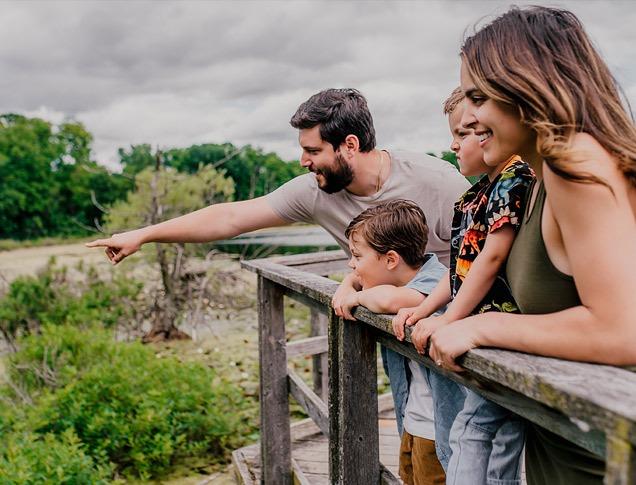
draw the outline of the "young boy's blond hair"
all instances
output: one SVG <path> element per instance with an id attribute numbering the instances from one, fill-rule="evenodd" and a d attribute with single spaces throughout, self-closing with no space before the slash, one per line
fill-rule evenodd
<path id="1" fill-rule="evenodd" d="M 454 112 L 457 107 L 465 98 L 464 94 L 460 87 L 456 87 L 452 92 L 448 98 L 444 101 L 443 105 L 443 109 L 444 115 L 449 115 Z"/>

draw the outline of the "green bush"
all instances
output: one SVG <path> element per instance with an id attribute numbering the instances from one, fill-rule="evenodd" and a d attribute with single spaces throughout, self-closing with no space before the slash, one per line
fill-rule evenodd
<path id="1" fill-rule="evenodd" d="M 17 336 L 37 331 L 41 326 L 49 324 L 58 325 L 67 324 L 88 326 L 98 323 L 107 327 L 126 321 L 134 320 L 136 316 L 135 306 L 128 303 L 137 298 L 143 288 L 141 283 L 119 275 L 108 281 L 100 278 L 93 267 L 85 271 L 85 278 L 78 281 L 70 280 L 66 266 L 58 269 L 52 261 L 38 277 L 20 277 L 12 282 L 6 295 L 0 301 L 0 330 L 6 340 L 13 341 Z"/>
<path id="2" fill-rule="evenodd" d="M 195 460 L 226 459 L 236 440 L 241 423 L 242 398 L 239 390 L 217 378 L 211 369 L 195 363 L 181 363 L 173 358 L 158 358 L 151 349 L 138 343 L 115 343 L 107 331 L 95 329 L 88 332 L 73 327 L 45 327 L 41 336 L 32 336 L 21 342 L 21 349 L 12 359 L 14 383 L 25 389 L 39 389 L 34 407 L 26 412 L 26 430 L 42 435 L 56 435 L 62 437 L 71 430 L 79 439 L 88 455 L 99 465 L 111 464 L 119 474 L 144 478 L 163 476 L 177 463 Z M 0 430 L 10 428 L 15 432 L 25 427 L 21 420 L 0 417 Z M 24 369 L 37 369 L 44 361 L 55 378 L 53 384 L 39 378 L 38 372 Z"/>
<path id="3" fill-rule="evenodd" d="M 41 335 L 29 335 L 20 340 L 19 351 L 9 356 L 8 374 L 15 388 L 22 389 L 33 402 L 44 388 L 54 389 L 64 387 L 100 362 L 110 364 L 123 349 L 115 343 L 111 332 L 97 327 L 80 329 L 66 325 L 59 326 L 47 325 L 41 329 Z M 8 393 L 18 401 L 19 396 L 7 389 Z"/>
<path id="4" fill-rule="evenodd" d="M 2 436 L 0 443 L 0 475 L 2 485 L 20 485 L 61 484 L 76 485 L 92 484 L 96 485 L 109 483 L 109 478 L 112 474 L 111 467 L 96 464 L 72 430 L 68 430 L 60 436 L 49 435 L 39 436 L 32 433 L 18 433 Z"/>

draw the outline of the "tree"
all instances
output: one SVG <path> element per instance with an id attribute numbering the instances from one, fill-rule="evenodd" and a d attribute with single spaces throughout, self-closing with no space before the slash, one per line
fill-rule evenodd
<path id="1" fill-rule="evenodd" d="M 234 182 L 209 165 L 201 167 L 197 172 L 190 174 L 179 172 L 173 168 L 163 166 L 161 152 L 156 152 L 155 157 L 155 166 L 144 170 L 136 175 L 136 190 L 129 194 L 126 201 L 115 202 L 106 218 L 109 232 L 154 224 L 173 218 L 211 204 L 230 200 L 234 192 Z M 187 303 L 189 281 L 184 273 L 184 260 L 187 256 L 184 244 L 165 245 L 157 243 L 155 247 L 155 256 L 161 277 L 161 290 L 155 294 L 153 327 L 144 338 L 145 341 L 178 338 L 185 336 L 175 326 L 180 308 Z"/>
<path id="2" fill-rule="evenodd" d="M 194 145 L 186 148 L 175 148 L 164 151 L 165 166 L 176 168 L 179 172 L 196 173 L 201 166 L 209 166 L 224 169 L 227 175 L 235 182 L 235 200 L 244 200 L 265 195 L 289 180 L 305 171 L 297 162 L 285 162 L 273 153 L 265 153 L 260 149 L 247 145 L 239 148 L 230 143 Z M 150 145 L 136 145 L 127 150 L 120 149 L 119 153 L 124 172 L 131 175 L 138 173 L 144 169 L 153 165 L 153 158 Z"/>
<path id="3" fill-rule="evenodd" d="M 44 120 L 13 114 L 0 115 L 0 238 L 27 239 L 48 236 L 85 234 L 102 220 L 102 213 L 98 206 L 108 204 L 123 197 L 132 186 L 132 182 L 121 175 L 113 175 L 89 159 L 92 136 L 80 123 L 66 122 L 56 127 Z"/>

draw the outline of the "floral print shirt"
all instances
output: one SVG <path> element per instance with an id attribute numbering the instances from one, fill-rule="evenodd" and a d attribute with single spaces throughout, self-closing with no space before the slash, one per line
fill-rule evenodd
<path id="1" fill-rule="evenodd" d="M 512 156 L 498 176 L 491 182 L 487 176 L 483 176 L 480 180 L 463 194 L 455 205 L 451 236 L 450 282 L 452 298 L 456 296 L 473 263 L 483 248 L 488 234 L 509 223 L 517 232 L 523 217 L 528 189 L 534 178 L 533 170 L 517 156 Z M 519 312 L 510 290 L 509 286 L 505 278 L 505 265 L 502 266 L 491 289 L 473 311 L 472 314 L 494 311 L 507 312 Z"/>

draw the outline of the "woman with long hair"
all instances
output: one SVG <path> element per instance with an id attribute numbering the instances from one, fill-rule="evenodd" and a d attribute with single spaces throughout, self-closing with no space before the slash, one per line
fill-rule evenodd
<path id="1" fill-rule="evenodd" d="M 467 39 L 462 48 L 461 86 L 468 100 L 462 123 L 479 135 L 485 161 L 503 160 L 517 153 L 532 166 L 538 178 L 529 195 L 528 207 L 507 263 L 507 274 L 514 298 L 523 314 L 489 313 L 469 317 L 441 328 L 431 336 L 431 358 L 449 369 L 461 370 L 453 360 L 465 352 L 477 346 L 498 347 L 565 359 L 617 365 L 636 365 L 636 315 L 631 304 L 636 287 L 636 128 L 622 101 L 618 85 L 574 14 L 558 8 L 513 8 Z M 527 437 L 526 464 L 528 484 L 602 483 L 604 461 L 538 426 L 531 426 Z"/>

